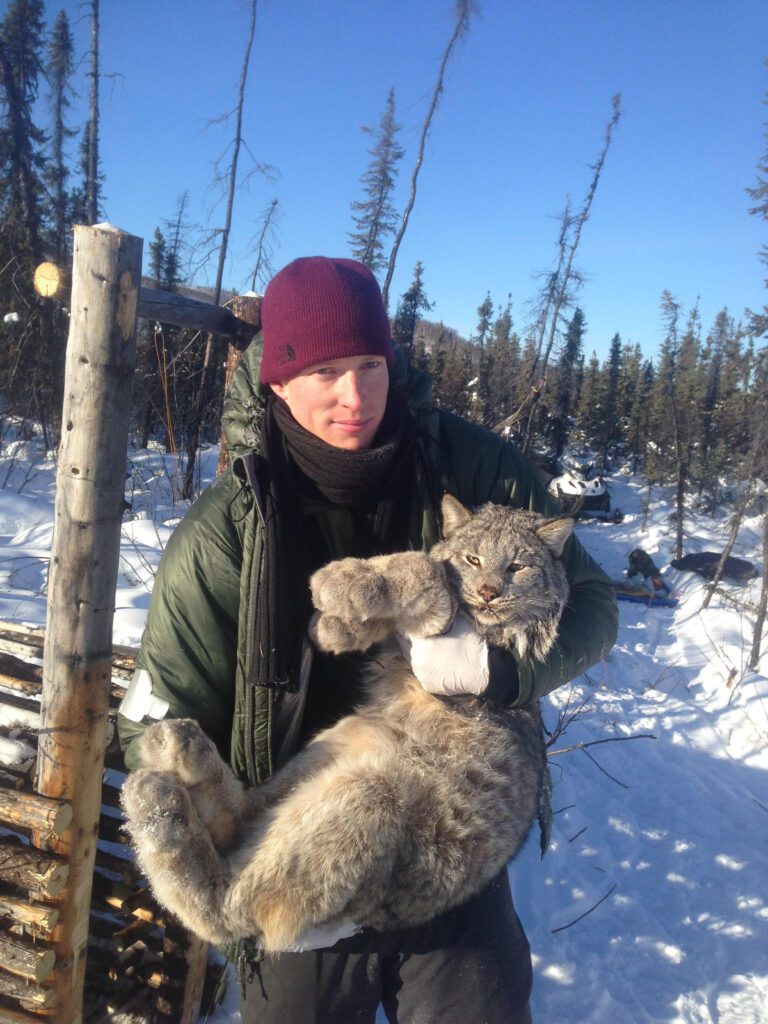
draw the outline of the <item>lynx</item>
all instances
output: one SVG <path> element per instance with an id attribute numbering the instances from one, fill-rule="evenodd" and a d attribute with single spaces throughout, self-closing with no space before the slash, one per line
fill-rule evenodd
<path id="1" fill-rule="evenodd" d="M 310 632 L 317 647 L 336 653 L 384 644 L 369 660 L 364 703 L 352 714 L 317 735 L 264 785 L 245 790 L 193 720 L 163 721 L 148 728 L 141 740 L 142 767 L 126 780 L 122 801 L 137 857 L 159 900 L 194 932 L 218 945 L 252 935 L 266 952 L 292 948 L 309 929 L 348 921 L 382 930 L 418 925 L 475 895 L 519 852 L 536 814 L 546 759 L 538 707 L 510 710 L 473 696 L 443 697 L 428 693 L 416 680 L 393 635 L 432 636 L 448 629 L 458 609 L 473 620 L 479 635 L 523 658 L 544 659 L 554 642 L 569 586 L 559 557 L 574 523 L 488 503 L 473 514 L 448 495 L 443 501 L 444 538 L 429 553 L 411 552 L 333 562 L 310 579 L 314 603 L 319 612 Z"/>

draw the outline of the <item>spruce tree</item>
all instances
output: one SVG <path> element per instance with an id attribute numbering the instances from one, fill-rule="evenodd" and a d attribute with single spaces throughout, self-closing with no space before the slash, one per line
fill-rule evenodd
<path id="1" fill-rule="evenodd" d="M 43 165 L 42 148 L 45 136 L 34 121 L 34 107 L 38 94 L 42 60 L 43 0 L 12 0 L 0 25 L 0 149 L 0 219 L 3 225 L 3 266 L 10 259 L 22 262 L 20 268 L 27 275 L 39 260 L 41 253 L 42 202 L 43 190 L 41 175 Z"/>
<path id="2" fill-rule="evenodd" d="M 0 25 L 0 230 L 0 301 L 4 310 L 21 314 L 18 321 L 10 325 L 0 324 L 0 388 L 11 412 L 35 418 L 42 426 L 46 447 L 53 448 L 59 415 L 63 343 L 56 336 L 54 307 L 42 303 L 32 288 L 33 274 L 44 253 L 45 228 L 44 189 L 42 180 L 44 135 L 34 119 L 42 64 L 43 0 L 12 0 Z"/>
<path id="3" fill-rule="evenodd" d="M 598 355 L 594 350 L 584 370 L 580 393 L 577 414 L 577 422 L 580 434 L 585 442 L 590 445 L 598 443 L 603 422 L 602 410 L 603 404 L 603 379 Z"/>
<path id="4" fill-rule="evenodd" d="M 605 472 L 608 466 L 608 454 L 611 443 L 620 440 L 620 434 L 617 428 L 620 412 L 618 397 L 621 368 L 622 345 L 620 336 L 617 332 L 611 340 L 608 357 L 603 376 L 601 410 L 602 421 L 599 432 L 599 443 L 598 460 L 600 471 Z"/>
<path id="5" fill-rule="evenodd" d="M 499 312 L 492 326 L 490 338 L 486 348 L 487 370 L 488 410 L 485 423 L 490 426 L 495 426 L 512 414 L 515 408 L 515 384 L 519 373 L 520 353 L 519 340 L 513 330 L 511 298 L 509 296 L 505 308 Z"/>
<path id="6" fill-rule="evenodd" d="M 622 344 L 617 392 L 617 419 L 614 433 L 615 439 L 623 445 L 628 445 L 631 451 L 632 426 L 637 417 L 636 406 L 641 397 L 642 387 L 642 353 L 640 345 L 627 342 Z"/>
<path id="7" fill-rule="evenodd" d="M 398 170 L 398 164 L 405 152 L 397 140 L 401 127 L 395 119 L 395 90 L 391 87 L 378 128 L 367 126 L 361 129 L 373 138 L 373 146 L 367 151 L 372 158 L 367 170 L 360 179 L 366 199 L 353 202 L 351 206 L 355 230 L 348 234 L 353 256 L 377 274 L 388 264 L 384 252 L 384 241 L 397 227 L 398 217 L 392 201 Z"/>
<path id="8" fill-rule="evenodd" d="M 49 40 L 45 70 L 50 89 L 49 98 L 52 115 L 52 129 L 50 135 L 50 158 L 46 167 L 45 179 L 49 192 L 52 252 L 53 259 L 58 266 L 62 265 L 70 248 L 70 234 L 69 197 L 67 189 L 68 170 L 66 160 L 66 143 L 76 133 L 66 125 L 66 113 L 70 105 L 71 84 L 74 56 L 74 46 L 68 18 L 64 11 L 60 11 L 55 23 Z"/>
<path id="9" fill-rule="evenodd" d="M 419 261 L 415 264 L 413 281 L 401 298 L 392 326 L 392 335 L 394 340 L 403 350 L 407 359 L 411 361 L 414 355 L 414 340 L 416 325 L 422 313 L 429 311 L 432 307 L 432 303 L 427 298 L 423 282 L 423 264 Z"/>
<path id="10" fill-rule="evenodd" d="M 166 239 L 159 227 L 156 226 L 153 238 L 149 245 L 149 264 L 150 274 L 157 288 L 161 288 L 165 273 L 166 249 Z"/>
<path id="11" fill-rule="evenodd" d="M 568 325 L 562 348 L 559 355 L 554 380 L 548 427 L 549 436 L 555 458 L 560 458 L 568 442 L 572 414 L 576 406 L 576 392 L 579 366 L 583 357 L 583 339 L 586 329 L 586 321 L 583 311 L 577 307 Z"/>
<path id="12" fill-rule="evenodd" d="M 488 291 L 484 300 L 477 309 L 478 320 L 476 340 L 479 346 L 481 352 L 484 350 L 486 339 L 490 331 L 493 318 L 493 314 L 494 308 L 490 293 Z"/>

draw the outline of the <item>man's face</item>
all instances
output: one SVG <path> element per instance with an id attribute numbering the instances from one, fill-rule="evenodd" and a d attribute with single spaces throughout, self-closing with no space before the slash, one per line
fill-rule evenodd
<path id="1" fill-rule="evenodd" d="M 369 448 L 384 416 L 389 382 L 389 373 L 385 358 L 377 356 L 356 356 L 331 360 L 311 366 L 287 381 L 271 385 L 274 392 L 286 402 L 295 420 L 308 431 L 332 446 L 349 450 L 360 450 Z"/>

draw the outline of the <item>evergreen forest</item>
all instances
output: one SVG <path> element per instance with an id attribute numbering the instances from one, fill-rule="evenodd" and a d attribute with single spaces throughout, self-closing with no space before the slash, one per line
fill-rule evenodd
<path id="1" fill-rule="evenodd" d="M 477 326 L 471 338 L 462 337 L 448 325 L 431 321 L 427 267 L 417 262 L 409 289 L 390 305 L 393 336 L 411 363 L 432 375 L 434 399 L 440 406 L 503 434 L 525 451 L 554 466 L 567 450 L 587 450 L 597 473 L 622 460 L 652 483 L 676 483 L 680 494 L 712 506 L 735 479 L 767 479 L 768 363 L 766 311 L 721 311 L 712 323 L 702 324 L 697 309 L 682 309 L 674 296 L 674 281 L 658 302 L 663 345 L 652 355 L 615 333 L 605 359 L 598 359 L 589 336 L 589 323 L 577 300 L 581 280 L 574 260 L 621 108 L 616 95 L 590 186 L 581 205 L 568 204 L 562 214 L 552 268 L 535 296 L 478 296 Z M 93 24 L 91 52 L 75 54 L 71 27 L 64 11 L 47 27 L 42 0 L 11 0 L 0 24 L 0 443 L 5 421 L 23 422 L 43 434 L 49 451 L 57 447 L 68 320 L 66 302 L 40 298 L 34 286 L 35 269 L 46 260 L 65 270 L 71 261 L 72 224 L 93 224 L 101 220 L 105 183 L 99 163 L 98 0 L 85 5 Z M 226 347 L 192 331 L 141 320 L 134 395 L 133 441 L 141 447 L 152 441 L 171 451 L 193 452 L 198 444 L 217 441 L 223 396 Z M 378 122 L 365 129 L 370 162 L 350 205 L 349 253 L 369 265 L 388 291 L 395 254 L 413 204 L 401 215 L 394 201 L 394 188 L 404 154 L 392 88 Z M 187 220 L 187 194 L 181 193 L 145 248 L 145 284 L 170 292 L 178 291 L 224 304 L 232 295 L 223 288 L 224 250 L 215 289 L 193 287 L 195 229 Z M 254 255 L 252 287 L 261 290 L 273 271 L 277 198 L 267 206 Z M 90 71 L 90 117 L 77 132 L 70 123 L 74 68 L 82 56 Z M 754 215 L 768 220 L 767 155 L 745 200 Z M 443 89 L 442 72 L 454 46 L 468 30 L 469 6 L 459 3 L 454 31 L 446 47 L 428 120 Z M 247 48 L 240 83 L 244 84 L 249 52 Z M 419 160 L 411 174 L 413 199 Z"/>

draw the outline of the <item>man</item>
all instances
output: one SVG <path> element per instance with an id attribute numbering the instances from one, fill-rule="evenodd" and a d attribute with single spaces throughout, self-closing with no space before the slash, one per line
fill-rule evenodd
<path id="1" fill-rule="evenodd" d="M 311 610 L 307 581 L 312 572 L 331 559 L 430 547 L 439 537 L 439 498 L 447 491 L 469 506 L 491 501 L 551 512 L 544 490 L 512 446 L 484 430 L 432 407 L 425 375 L 408 370 L 393 345 L 377 281 L 361 263 L 314 256 L 292 262 L 272 279 L 262 302 L 263 354 L 252 344 L 238 370 L 223 415 L 233 468 L 202 495 L 172 537 L 158 572 L 136 676 L 123 705 L 119 728 L 129 768 L 136 767 L 135 740 L 147 723 L 166 715 L 196 718 L 245 781 L 258 786 L 315 733 L 352 709 L 358 698 L 361 655 L 333 656 L 310 652 L 305 636 Z M 380 1002 L 390 1021 L 450 1024 L 526 1024 L 531 983 L 530 953 L 504 873 L 477 897 L 422 927 L 381 934 L 368 929 L 346 937 L 328 936 L 313 948 L 266 958 L 247 944 L 241 952 L 245 977 L 242 1020 L 262 1024 L 373 1022 Z M 476 645 L 465 686 L 488 700 L 524 706 L 588 668 L 614 643 L 616 628 L 615 602 L 609 581 L 574 539 L 563 554 L 572 592 L 555 648 L 546 663 L 518 662 L 507 652 Z M 440 640 L 419 655 L 423 672 L 440 672 Z"/>

